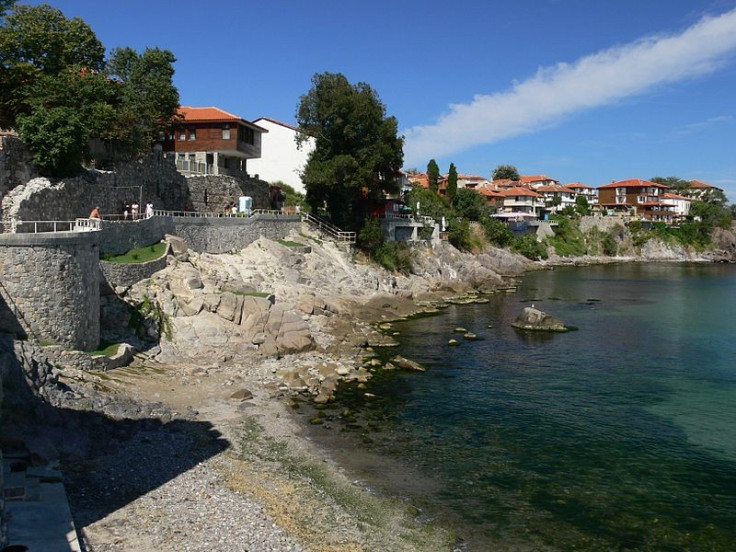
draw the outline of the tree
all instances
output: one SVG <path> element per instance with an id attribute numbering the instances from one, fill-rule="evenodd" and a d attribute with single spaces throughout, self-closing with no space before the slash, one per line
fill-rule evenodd
<path id="1" fill-rule="evenodd" d="M 464 188 L 457 191 L 452 201 L 452 205 L 459 216 L 471 221 L 480 221 L 487 213 L 487 204 L 484 197 L 473 189 Z"/>
<path id="2" fill-rule="evenodd" d="M 520 177 L 519 173 L 516 167 L 512 165 L 498 165 L 494 170 L 492 174 L 492 180 L 496 180 L 507 179 L 514 181 L 518 181 Z"/>
<path id="3" fill-rule="evenodd" d="M 575 202 L 576 204 L 575 209 L 579 215 L 584 216 L 589 215 L 591 211 L 588 199 L 581 195 L 577 195 Z"/>
<path id="4" fill-rule="evenodd" d="M 77 111 L 67 107 L 37 108 L 31 115 L 19 115 L 18 119 L 19 127 L 19 132 L 33 153 L 35 163 L 43 169 L 53 171 L 55 175 L 64 176 L 72 174 L 79 168 L 79 162 L 87 148 L 87 130 Z"/>
<path id="5" fill-rule="evenodd" d="M 455 196 L 457 192 L 457 182 L 458 178 L 457 171 L 454 164 L 452 162 L 449 168 L 447 188 L 446 191 L 448 197 L 452 200 Z"/>
<path id="6" fill-rule="evenodd" d="M 655 183 L 661 184 L 680 192 L 690 189 L 691 185 L 691 181 L 682 179 L 676 176 L 664 177 L 655 176 L 649 180 Z"/>
<path id="7" fill-rule="evenodd" d="M 6 15 L 0 30 L 0 80 L 3 84 L 0 88 L 0 128 L 14 128 L 18 114 L 29 114 L 31 110 L 29 104 L 34 85 L 43 76 L 57 75 L 71 69 L 93 71 L 103 70 L 105 48 L 90 27 L 80 18 L 67 19 L 60 10 L 44 4 L 39 6 L 16 5 L 10 14 Z"/>
<path id="8" fill-rule="evenodd" d="M 344 75 L 325 72 L 313 76 L 311 90 L 301 97 L 297 111 L 297 120 L 301 133 L 297 137 L 298 144 L 310 136 L 315 138 L 315 148 L 310 154 L 302 176 L 307 192 L 307 202 L 315 213 L 325 204 L 334 223 L 342 227 L 360 227 L 371 203 L 381 200 L 385 193 L 398 191 L 397 173 L 403 162 L 403 138 L 397 135 L 398 125 L 396 118 L 386 116 L 385 107 L 374 90 L 366 83 L 351 84 Z"/>
<path id="9" fill-rule="evenodd" d="M 114 78 L 121 83 L 119 117 L 117 129 L 110 138 L 116 138 L 125 150 L 131 153 L 137 153 L 146 149 L 157 139 L 161 132 L 165 132 L 177 122 L 177 114 L 179 103 L 179 93 L 173 83 L 174 70 L 173 65 L 176 59 L 171 51 L 157 48 L 146 48 L 141 55 L 130 47 L 113 49 L 106 68 L 107 75 Z"/>
<path id="10" fill-rule="evenodd" d="M 440 172 L 439 168 L 435 160 L 431 159 L 427 166 L 427 174 L 429 189 L 436 192 L 438 188 L 438 183 Z"/>

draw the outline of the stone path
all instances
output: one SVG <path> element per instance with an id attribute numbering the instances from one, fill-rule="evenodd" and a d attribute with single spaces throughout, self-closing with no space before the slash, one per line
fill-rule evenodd
<path id="1" fill-rule="evenodd" d="M 25 548 L 33 552 L 82 552 L 72 518 L 60 471 L 52 467 L 35 467 L 31 465 L 30 456 L 26 451 L 9 451 L 3 451 L 2 459 L 3 469 L 3 491 L 7 521 L 8 547 L 17 546 L 19 552 Z"/>

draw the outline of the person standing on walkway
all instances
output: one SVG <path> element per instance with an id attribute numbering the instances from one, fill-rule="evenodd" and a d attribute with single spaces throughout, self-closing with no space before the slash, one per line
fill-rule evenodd
<path id="1" fill-rule="evenodd" d="M 146 218 L 150 218 L 153 217 L 154 211 L 153 206 L 154 205 L 150 202 L 146 204 L 145 214 Z"/>
<path id="2" fill-rule="evenodd" d="M 133 220 L 137 220 L 139 211 L 139 206 L 137 202 L 134 202 L 131 207 L 131 212 L 132 218 Z"/>
<path id="3" fill-rule="evenodd" d="M 88 218 L 92 219 L 101 220 L 101 214 L 99 208 L 99 206 L 95 206 L 90 213 Z"/>

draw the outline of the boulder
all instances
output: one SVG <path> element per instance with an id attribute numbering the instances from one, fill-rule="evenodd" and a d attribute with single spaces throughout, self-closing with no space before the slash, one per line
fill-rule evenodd
<path id="1" fill-rule="evenodd" d="M 569 331 L 563 322 L 532 306 L 533 307 L 525 307 L 521 313 L 512 324 L 513 327 L 523 330 L 536 331 L 561 332 Z"/>

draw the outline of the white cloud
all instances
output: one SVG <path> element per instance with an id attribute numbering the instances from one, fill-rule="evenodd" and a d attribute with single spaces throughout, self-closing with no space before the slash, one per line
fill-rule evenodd
<path id="1" fill-rule="evenodd" d="M 476 145 L 490 143 L 514 136 L 539 130 L 577 112 L 608 104 L 634 95 L 641 94 L 657 86 L 699 76 L 714 71 L 724 63 L 726 56 L 736 50 L 736 9 L 716 17 L 707 17 L 678 35 L 649 37 L 621 47 L 612 48 L 584 57 L 573 63 L 560 63 L 552 67 L 542 68 L 532 77 L 513 86 L 509 91 L 488 95 L 476 95 L 470 104 L 452 104 L 448 113 L 442 115 L 435 124 L 416 126 L 404 131 L 406 141 L 404 149 L 407 166 L 420 164 L 430 159 L 461 151 Z"/>
<path id="2" fill-rule="evenodd" d="M 724 115 L 720 116 L 712 117 L 704 121 L 693 123 L 683 126 L 676 130 L 677 134 L 684 135 L 690 134 L 708 129 L 711 127 L 724 124 L 732 124 L 736 119 L 733 115 Z"/>

